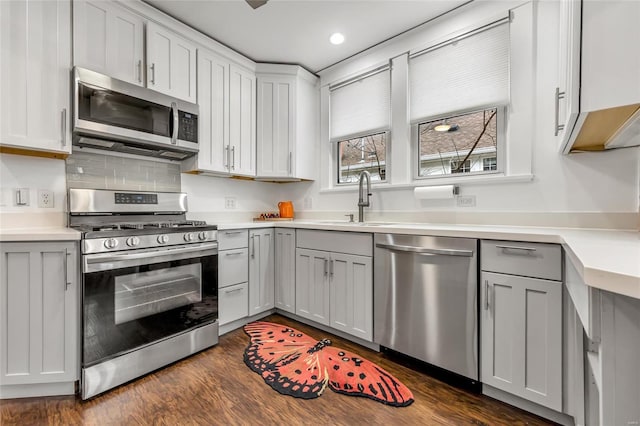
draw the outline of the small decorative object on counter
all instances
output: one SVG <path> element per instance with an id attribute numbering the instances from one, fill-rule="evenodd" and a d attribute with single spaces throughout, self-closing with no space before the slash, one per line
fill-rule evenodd
<path id="1" fill-rule="evenodd" d="M 282 201 L 278 203 L 278 204 L 280 216 L 282 218 L 291 218 L 291 220 L 294 216 L 294 212 L 293 205 L 291 201 Z"/>

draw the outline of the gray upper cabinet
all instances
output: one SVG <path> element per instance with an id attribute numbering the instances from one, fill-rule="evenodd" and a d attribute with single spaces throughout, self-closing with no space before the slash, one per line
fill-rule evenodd
<path id="1" fill-rule="evenodd" d="M 73 14 L 74 34 L 73 46 L 74 56 L 74 65 L 89 69 L 109 76 L 118 79 L 142 86 L 145 86 L 144 49 L 144 23 L 143 19 L 112 2 L 102 1 L 81 0 L 74 2 Z"/>
<path id="2" fill-rule="evenodd" d="M 147 48 L 146 52 L 147 64 L 147 87 L 169 95 L 191 102 L 196 104 L 196 48 L 194 44 L 169 30 L 152 22 L 147 22 L 146 36 Z"/>
<path id="3" fill-rule="evenodd" d="M 3 361 L 0 365 L 1 388 L 3 397 L 31 396 L 27 385 L 41 386 L 36 395 L 53 394 L 74 394 L 74 381 L 79 379 L 79 338 L 80 334 L 79 307 L 79 268 L 75 243 L 46 242 L 42 243 L 3 243 L 1 248 L 0 307 L 4 317 L 0 324 L 0 357 Z M 67 387 L 51 387 L 63 383 Z"/>
<path id="4" fill-rule="evenodd" d="M 483 383 L 557 411 L 562 411 L 562 256 L 560 246 L 547 244 L 481 241 L 481 315 L 481 379 Z"/>
<path id="5" fill-rule="evenodd" d="M 640 49 L 629 49 L 629 45 L 640 40 L 640 2 L 620 0 L 600 1 L 562 0 L 560 4 L 559 35 L 559 53 L 558 86 L 555 90 L 556 113 L 555 135 L 559 137 L 560 150 L 564 153 L 575 151 L 595 151 L 640 143 L 640 138 L 627 136 L 621 140 L 615 138 L 616 131 L 634 121 L 633 116 L 640 118 Z"/>
<path id="6" fill-rule="evenodd" d="M 71 2 L 67 0 L 54 1 L 0 1 L 0 94 L 0 145 L 13 148 L 48 152 L 65 155 L 71 152 L 70 70 L 71 66 Z"/>

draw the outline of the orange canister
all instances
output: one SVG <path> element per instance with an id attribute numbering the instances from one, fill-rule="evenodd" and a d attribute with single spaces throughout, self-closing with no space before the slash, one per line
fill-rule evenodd
<path id="1" fill-rule="evenodd" d="M 282 201 L 278 203 L 279 210 L 279 214 L 281 218 L 293 218 L 294 214 L 293 205 L 291 201 Z"/>

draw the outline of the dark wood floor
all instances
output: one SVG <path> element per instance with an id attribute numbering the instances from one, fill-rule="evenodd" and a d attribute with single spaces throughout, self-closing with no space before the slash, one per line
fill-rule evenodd
<path id="1" fill-rule="evenodd" d="M 516 425 L 520 424 L 541 425 L 548 423 L 537 417 L 484 396 L 470 393 L 447 385 L 426 375 L 396 364 L 382 355 L 329 334 L 274 314 L 265 320 L 287 324 L 316 338 L 330 337 L 335 346 L 355 352 L 381 366 L 406 384 L 414 394 L 415 402 L 408 407 L 395 408 L 364 398 L 344 396 L 328 390 L 317 399 L 305 400 L 281 395 L 266 385 L 260 376 L 246 367 L 243 361 L 243 352 L 248 343 L 248 338 L 241 328 L 222 337 L 217 346 L 85 402 L 73 397 L 57 397 L 5 400 L 0 402 L 0 425 L 74 425 L 78 424 L 97 425 L 218 425 L 308 424 L 335 425 L 381 424 L 390 425 L 408 424 L 439 425 Z"/>

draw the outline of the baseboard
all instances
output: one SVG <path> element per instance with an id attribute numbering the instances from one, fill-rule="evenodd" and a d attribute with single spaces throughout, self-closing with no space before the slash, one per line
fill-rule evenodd
<path id="1" fill-rule="evenodd" d="M 574 418 L 566 414 L 558 412 L 549 408 L 540 405 L 508 393 L 485 384 L 483 384 L 482 394 L 516 407 L 541 417 L 566 426 L 575 426 Z"/>
<path id="2" fill-rule="evenodd" d="M 76 381 L 71 382 L 51 383 L 35 384 L 13 385 L 0 385 L 0 399 L 26 398 L 35 397 L 70 395 L 74 395 L 76 387 L 75 388 Z"/>
<path id="3" fill-rule="evenodd" d="M 242 327 L 247 324 L 251 322 L 259 320 L 276 312 L 276 309 L 272 309 L 256 315 L 239 319 L 223 325 L 219 326 L 219 335 L 221 336 Z"/>

